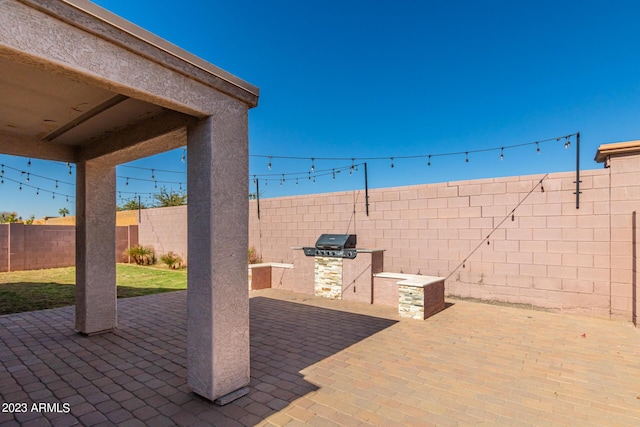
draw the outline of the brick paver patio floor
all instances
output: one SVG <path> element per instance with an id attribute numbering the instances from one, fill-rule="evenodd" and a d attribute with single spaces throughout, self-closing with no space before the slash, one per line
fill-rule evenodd
<path id="1" fill-rule="evenodd" d="M 186 291 L 119 300 L 119 329 L 114 333 L 84 338 L 73 331 L 74 307 L 0 316 L 0 400 L 6 412 L 10 403 L 27 403 L 27 412 L 16 413 L 0 412 L 0 426 L 82 425 L 157 426 L 184 425 L 386 425 L 593 425 L 640 425 L 640 330 L 624 323 L 459 301 L 427 321 L 401 320 L 393 309 L 329 300 L 275 290 L 264 290 L 251 293 L 251 394 L 221 408 L 191 393 L 186 385 Z M 33 403 L 67 403 L 70 412 L 31 412 Z"/>

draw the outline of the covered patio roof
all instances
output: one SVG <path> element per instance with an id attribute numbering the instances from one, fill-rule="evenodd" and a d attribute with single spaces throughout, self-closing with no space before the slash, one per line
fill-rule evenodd
<path id="1" fill-rule="evenodd" d="M 0 153 L 76 163 L 76 292 L 75 329 L 85 335 L 113 332 L 118 326 L 115 278 L 115 237 L 116 165 L 187 145 L 190 160 L 188 164 L 189 271 L 188 382 L 192 390 L 211 400 L 233 393 L 244 393 L 249 380 L 248 294 L 246 269 L 248 206 L 248 109 L 257 106 L 259 89 L 85 0 L 7 0 L 0 3 Z"/>
<path id="2" fill-rule="evenodd" d="M 257 105 L 259 90 L 252 85 L 86 0 L 60 0 L 56 1 L 20 0 L 1 4 L 3 27 L 0 31 L 0 93 L 4 94 L 0 108 L 0 149 L 3 153 L 71 162 L 119 151 L 138 142 L 131 137 L 113 147 L 110 143 L 134 129 L 160 136 L 173 129 L 184 127 L 190 119 L 207 117 L 215 109 L 202 94 L 209 92 L 225 94 L 242 102 L 250 108 Z M 187 144 L 183 134 L 182 138 L 168 137 L 164 145 L 152 144 L 154 148 L 123 156 L 131 160 Z M 17 21 L 28 25 L 14 25 Z"/>

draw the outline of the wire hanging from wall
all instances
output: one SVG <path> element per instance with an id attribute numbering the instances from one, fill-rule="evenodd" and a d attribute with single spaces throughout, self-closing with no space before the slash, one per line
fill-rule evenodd
<path id="1" fill-rule="evenodd" d="M 463 259 L 463 261 L 446 276 L 445 281 L 449 279 L 457 270 L 461 268 L 465 268 L 466 263 L 473 254 L 486 242 L 489 244 L 489 240 L 492 234 L 501 227 L 503 223 L 507 221 L 510 217 L 514 222 L 515 218 L 515 211 L 521 206 L 524 201 L 528 199 L 539 186 L 542 186 L 543 182 L 548 176 L 550 174 L 546 173 L 538 182 L 512 210 L 503 218 L 475 248 Z"/>

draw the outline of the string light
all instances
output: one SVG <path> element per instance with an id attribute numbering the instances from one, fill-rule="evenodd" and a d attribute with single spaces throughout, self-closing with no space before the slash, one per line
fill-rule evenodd
<path id="1" fill-rule="evenodd" d="M 480 150 L 470 150 L 459 153 L 449 153 L 429 154 L 426 156 L 399 156 L 384 157 L 391 161 L 392 167 L 395 167 L 395 158 L 403 158 L 428 157 L 427 165 L 431 166 L 432 157 L 437 156 L 443 156 L 457 154 L 465 154 L 465 162 L 469 162 L 470 155 L 475 152 L 480 152 L 489 151 L 493 149 L 482 149 Z M 504 159 L 504 152 L 505 148 L 510 148 L 533 144 L 536 146 L 536 152 L 540 152 L 540 144 L 549 140 L 543 140 L 530 143 L 499 147 L 501 159 Z M 160 170 L 155 168 L 146 168 L 127 165 L 122 165 L 121 167 L 133 168 L 150 171 L 153 178 L 150 182 L 153 182 L 154 188 L 158 188 L 158 184 L 165 181 L 158 181 L 155 176 L 155 172 Z M 358 170 L 355 157 L 351 157 L 345 160 L 351 160 L 350 165 L 348 166 L 350 174 Z M 314 174 L 314 183 L 317 176 L 315 166 L 315 160 L 322 159 L 324 160 L 329 158 L 306 157 L 311 160 L 311 164 Z M 264 156 L 250 155 L 254 157 L 268 157 L 269 161 L 268 163 L 272 170 L 273 162 L 273 158 L 295 158 L 297 157 Z M 149 181 L 144 179 L 126 176 L 128 177 L 120 177 L 125 179 L 125 186 L 128 186 L 129 180 Z M 566 142 L 570 142 L 570 137 L 575 134 L 554 138 L 558 141 L 564 138 Z M 335 173 L 339 172 L 338 168 L 328 169 L 334 178 Z M 171 170 L 165 172 L 187 174 L 183 171 L 179 171 Z M 311 173 L 308 171 L 306 172 L 308 180 L 311 180 Z M 172 182 L 178 184 L 182 191 L 182 182 Z M 67 162 L 67 166 L 71 171 L 71 164 Z M 283 183 L 288 175 L 297 175 L 286 173 Z M 186 146 L 182 150 L 186 155 Z M 278 174 L 281 179 L 283 174 Z M 373 157 L 369 159 L 381 159 Z M 330 158 L 333 160 L 342 158 Z M 299 179 L 296 181 L 299 183 Z"/>
<path id="2" fill-rule="evenodd" d="M 22 191 L 24 187 L 30 188 L 35 190 L 36 191 L 36 195 L 38 195 L 42 192 L 47 193 L 56 194 L 60 195 L 60 193 L 55 193 L 52 191 L 38 187 L 9 178 L 10 177 L 3 176 L 0 180 L 0 184 L 4 185 L 5 181 L 5 180 L 16 183 L 19 187 L 17 190 Z M 71 196 L 65 195 L 68 202 L 68 198 L 74 196 Z"/>
<path id="3" fill-rule="evenodd" d="M 312 175 L 314 184 L 318 176 L 327 175 L 331 173 L 332 178 L 336 180 L 336 174 L 343 170 L 349 169 L 349 174 L 352 176 L 354 171 L 358 171 L 358 165 L 356 162 L 359 158 L 352 157 L 348 158 L 328 158 L 306 157 L 307 161 L 311 159 L 311 169 L 306 171 L 308 181 L 311 181 Z M 431 166 L 431 161 L 433 156 L 465 155 L 465 162 L 468 163 L 472 153 L 496 150 L 495 148 L 491 149 L 471 150 L 454 153 L 443 153 L 429 154 L 425 156 L 401 156 L 379 157 L 365 158 L 370 160 L 389 159 L 391 168 L 395 168 L 395 158 L 411 158 L 428 157 L 427 166 Z M 315 160 L 352 160 L 346 167 L 328 169 L 327 173 L 322 173 L 318 174 L 315 168 Z M 512 148 L 535 144 L 536 152 L 541 154 L 541 144 L 551 140 L 541 140 L 530 143 L 512 145 L 500 147 L 500 159 L 504 160 L 504 152 L 505 148 Z M 40 187 L 32 187 L 24 183 L 30 183 L 31 172 L 19 171 L 27 176 L 23 179 L 23 183 L 19 183 L 20 189 L 25 186 L 35 188 L 37 196 L 42 191 L 53 193 L 51 197 L 55 198 L 55 194 L 50 191 L 41 189 Z M 125 167 L 146 170 L 150 171 L 153 184 L 156 190 L 158 187 L 158 183 L 163 183 L 166 181 L 157 181 L 154 173 L 161 170 L 154 168 L 146 168 L 127 165 L 123 165 L 119 167 Z M 61 184 L 74 185 L 76 183 L 69 183 L 61 180 L 44 177 L 34 174 L 34 178 L 37 177 L 54 181 L 56 190 L 60 189 Z M 571 135 L 561 136 L 554 139 L 558 142 L 563 140 L 565 148 L 569 148 L 571 143 L 571 136 L 576 134 L 569 134 Z M 267 156 L 249 155 L 253 157 L 268 157 L 268 169 L 272 169 L 274 158 L 296 158 L 294 157 Z M 125 186 L 129 187 L 129 180 L 150 181 L 144 179 L 126 176 L 128 177 L 120 177 L 125 179 Z M 1 182 L 3 185 L 6 174 L 6 165 L 2 164 L 0 168 L 0 174 L 3 178 Z M 286 182 L 286 178 L 290 175 L 300 174 L 288 174 L 278 174 L 282 185 Z M 71 163 L 66 162 L 69 175 L 72 175 L 73 168 Z M 186 162 L 186 146 L 182 150 L 182 162 Z M 179 185 L 180 191 L 183 191 L 182 181 L 172 182 Z M 183 171 L 167 171 L 165 172 L 187 174 Z M 300 183 L 299 177 L 295 175 L 296 186 Z M 31 167 L 32 160 L 30 157 L 26 166 Z M 266 186 L 270 179 L 266 178 L 265 183 Z M 541 192 L 545 191 L 544 187 L 541 187 Z M 55 162 L 63 165 L 65 163 Z M 152 195 L 155 193 L 147 193 Z"/>
<path id="4" fill-rule="evenodd" d="M 169 170 L 159 169 L 155 168 L 154 170 L 158 172 L 167 173 L 180 174 L 185 175 L 186 173 L 185 171 Z M 151 169 L 152 168 L 148 168 L 130 165 L 119 165 L 119 167 L 133 169 L 150 171 Z"/>
<path id="5" fill-rule="evenodd" d="M 465 154 L 469 154 L 499 150 L 503 153 L 504 149 L 521 147 L 535 144 L 537 147 L 541 143 L 553 141 L 559 141 L 564 138 L 568 141 L 571 137 L 577 134 L 575 133 L 569 135 L 526 143 L 515 144 L 507 146 L 457 152 L 450 152 L 434 154 L 422 155 L 392 156 L 394 157 L 370 157 L 356 158 L 334 157 L 315 157 L 314 160 L 328 160 L 332 161 L 357 160 L 386 160 L 391 159 L 392 163 L 397 158 L 407 159 L 416 158 L 429 158 L 435 156 L 443 157 L 444 156 L 451 156 Z M 269 158 L 270 162 L 274 158 L 300 160 L 308 160 L 308 157 L 288 156 L 258 155 L 254 154 L 250 154 L 251 157 L 258 157 Z"/>
<path id="6" fill-rule="evenodd" d="M 323 176 L 331 175 L 332 177 L 343 171 L 350 170 L 351 166 L 342 166 L 344 167 L 319 170 L 315 169 L 315 173 L 312 174 L 309 170 L 303 172 L 285 173 L 257 174 L 252 175 L 257 178 L 262 178 L 262 182 L 276 181 L 276 180 L 280 183 L 287 180 L 288 177 L 295 178 L 300 178 L 307 177 L 307 180 L 311 181 L 316 182 L 316 177 Z M 358 165 L 359 164 L 355 164 L 356 170 Z"/>
<path id="7" fill-rule="evenodd" d="M 154 183 L 154 185 L 157 189 L 157 184 L 166 184 L 170 185 L 173 184 L 177 184 L 181 185 L 184 183 L 180 181 L 168 181 L 152 180 L 148 179 L 125 176 L 118 175 L 117 178 L 122 179 L 135 181 L 148 182 Z M 125 185 L 129 185 L 126 182 Z"/>

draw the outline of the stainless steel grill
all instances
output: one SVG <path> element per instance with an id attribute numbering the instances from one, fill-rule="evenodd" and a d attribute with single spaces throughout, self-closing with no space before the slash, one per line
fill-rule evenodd
<path id="1" fill-rule="evenodd" d="M 303 249 L 306 256 L 314 256 L 333 257 L 348 258 L 352 259 L 356 257 L 357 253 L 356 246 L 356 235 L 346 234 L 322 234 L 316 242 L 315 247 L 304 247 Z"/>

